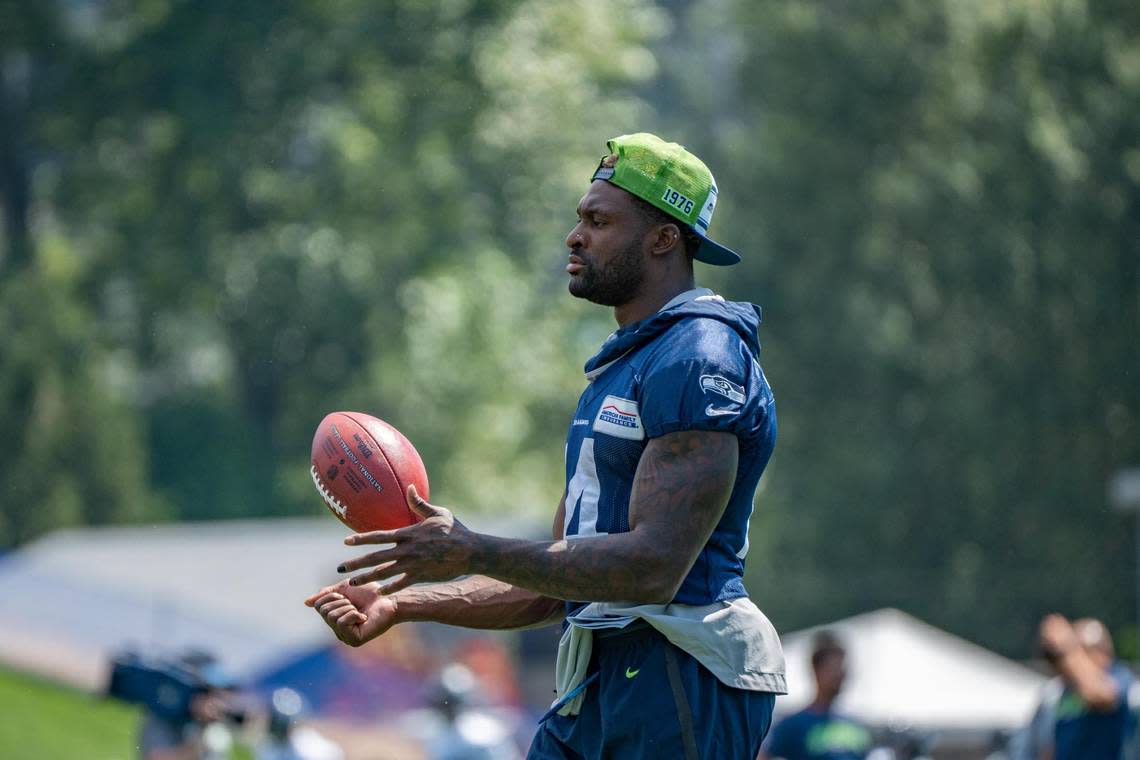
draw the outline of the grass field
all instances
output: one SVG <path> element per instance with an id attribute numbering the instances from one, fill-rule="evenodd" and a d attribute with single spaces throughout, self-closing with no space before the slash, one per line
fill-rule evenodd
<path id="1" fill-rule="evenodd" d="M 133 742 L 139 714 L 133 708 L 0 667 L 0 705 L 4 706 L 0 718 L 0 758 L 43 758 L 47 760 L 132 760 L 138 756 Z"/>
<path id="2" fill-rule="evenodd" d="M 133 760 L 138 757 L 134 741 L 140 713 L 135 708 L 32 677 L 0 667 L 0 758 L 48 760 Z M 234 759 L 248 757 L 246 752 L 234 752 Z"/>

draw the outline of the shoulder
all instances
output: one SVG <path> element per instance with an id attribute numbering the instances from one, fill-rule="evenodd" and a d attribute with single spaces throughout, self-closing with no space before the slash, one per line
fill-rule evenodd
<path id="1" fill-rule="evenodd" d="M 756 344 L 752 344 L 731 325 L 714 318 L 691 316 L 676 323 L 646 351 L 635 359 L 633 379 L 636 397 L 641 405 L 647 436 L 656 437 L 681 429 L 706 429 L 732 433 L 749 439 L 770 434 L 775 412 L 771 409 L 772 394 L 755 356 Z"/>
<path id="2" fill-rule="evenodd" d="M 637 360 L 642 376 L 684 367 L 705 366 L 719 366 L 728 369 L 736 368 L 742 374 L 753 361 L 752 353 L 745 341 L 731 326 L 716 319 L 704 317 L 690 317 L 675 324 L 650 345 Z"/>
<path id="3" fill-rule="evenodd" d="M 691 316 L 678 322 L 662 336 L 664 344 L 684 347 L 696 351 L 730 347 L 736 349 L 743 347 L 744 342 L 740 334 L 730 325 L 718 319 L 705 316 Z"/>

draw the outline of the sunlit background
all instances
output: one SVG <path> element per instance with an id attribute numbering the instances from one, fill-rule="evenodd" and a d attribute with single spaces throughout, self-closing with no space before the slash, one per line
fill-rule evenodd
<path id="1" fill-rule="evenodd" d="M 434 501 L 487 528 L 541 537 L 562 491 L 564 433 L 584 381 L 581 366 L 613 326 L 611 313 L 566 294 L 563 238 L 609 136 L 648 130 L 685 144 L 713 168 L 721 193 L 712 235 L 744 256 L 732 272 L 697 266 L 700 283 L 764 307 L 762 363 L 776 393 L 780 430 L 776 453 L 757 493 L 746 582 L 752 597 L 784 633 L 890 608 L 1018 662 L 1036 659 L 1036 624 L 1048 611 L 1104 619 L 1124 658 L 1137 658 L 1136 517 L 1111 509 L 1107 481 L 1140 463 L 1140 8 L 1128 0 L 894 0 L 883 2 L 612 0 L 247 0 L 2 0 L 0 10 L 0 581 L 3 592 L 1 699 L 23 702 L 42 676 L 99 690 L 99 663 L 127 644 L 158 654 L 196 643 L 211 647 L 244 678 L 331 639 L 299 600 L 333 577 L 341 532 L 311 488 L 307 458 L 315 424 L 333 409 L 365 410 L 401 428 L 426 460 Z M 49 719 L 39 734 L 0 721 L 0 754 L 42 743 L 39 757 L 73 757 Z M 121 731 L 83 757 L 133 757 L 133 712 Z M 95 596 L 117 612 L 94 633 L 75 621 Z M 116 704 L 44 702 L 63 721 Z M 526 643 L 493 637 L 525 683 Z M 210 605 L 220 597 L 282 597 L 264 610 Z M 435 644 L 417 677 L 426 684 L 455 650 Z M 275 625 L 291 632 L 275 651 L 260 634 Z M 388 757 L 366 741 L 350 757 Z M 545 662 L 553 639 L 540 639 L 533 661 Z M 154 625 L 168 608 L 187 624 Z M 53 610 L 30 622 L 26 609 Z"/>

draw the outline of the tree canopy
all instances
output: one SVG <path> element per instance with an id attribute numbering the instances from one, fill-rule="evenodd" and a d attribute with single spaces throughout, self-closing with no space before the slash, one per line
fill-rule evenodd
<path id="1" fill-rule="evenodd" d="M 1140 462 L 1140 6 L 1115 0 L 817 3 L 794 1 L 509 0 L 73 3 L 0 1 L 0 431 L 0 545 L 14 546 L 62 525 L 321 513 L 308 480 L 307 450 L 317 422 L 332 409 L 361 409 L 393 422 L 417 444 L 430 470 L 434 500 L 471 513 L 550 515 L 563 485 L 562 442 L 587 358 L 613 326 L 609 314 L 565 294 L 563 237 L 607 137 L 646 130 L 686 144 L 714 169 L 721 192 L 713 234 L 745 256 L 733 272 L 697 271 L 726 296 L 763 305 L 762 359 L 776 393 L 781 437 L 756 499 L 748 589 L 782 630 L 889 604 L 1012 654 L 1025 654 L 1037 617 L 1051 609 L 1103 617 L 1119 632 L 1134 618 L 1135 550 L 1128 517 L 1108 511 L 1104 483 L 1114 471 Z"/>

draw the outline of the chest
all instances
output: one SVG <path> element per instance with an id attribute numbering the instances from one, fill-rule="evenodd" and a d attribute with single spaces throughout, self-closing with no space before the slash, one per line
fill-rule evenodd
<path id="1" fill-rule="evenodd" d="M 643 413 L 639 374 L 635 365 L 627 363 L 612 367 L 589 384 L 580 396 L 567 437 L 567 458 L 569 462 L 585 441 L 605 442 L 610 439 L 641 444 L 638 449 L 643 448 L 646 434 L 642 417 Z"/>
<path id="2" fill-rule="evenodd" d="M 590 383 L 581 396 L 568 432 L 566 450 L 566 473 L 567 491 L 565 536 L 584 536 L 628 530 L 628 503 L 638 464 L 647 442 L 638 378 L 635 366 L 614 366 Z"/>

